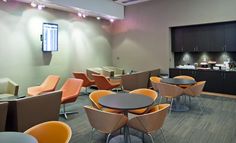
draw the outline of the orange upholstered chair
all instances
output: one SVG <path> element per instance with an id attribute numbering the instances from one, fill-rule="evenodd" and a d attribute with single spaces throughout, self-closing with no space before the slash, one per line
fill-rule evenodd
<path id="1" fill-rule="evenodd" d="M 122 85 L 121 84 L 120 82 L 113 83 L 108 80 L 105 76 L 96 74 L 92 74 L 95 81 L 96 86 L 97 84 L 98 89 L 103 90 L 113 90 L 111 89 L 116 88 Z"/>
<path id="2" fill-rule="evenodd" d="M 75 102 L 77 98 L 79 95 L 81 88 L 83 84 L 83 80 L 79 79 L 71 78 L 69 78 L 64 84 L 61 89 L 62 93 L 61 105 L 62 103 L 63 105 L 63 112 L 61 113 L 67 120 L 67 114 L 72 114 L 77 113 L 79 112 L 66 112 L 65 105 L 66 103 L 70 103 Z"/>
<path id="3" fill-rule="evenodd" d="M 66 124 L 62 122 L 58 121 L 47 121 L 49 122 L 45 122 L 32 127 L 24 132 L 25 133 L 30 135 L 36 138 L 38 142 L 39 143 L 69 143 L 70 139 L 72 135 L 72 132 L 70 127 Z"/>
<path id="4" fill-rule="evenodd" d="M 153 102 L 157 99 L 158 95 L 156 91 L 150 89 L 140 88 L 142 89 L 137 89 L 130 92 L 129 93 L 137 94 L 141 94 L 147 96 L 148 96 L 153 99 Z M 147 108 L 143 108 L 143 109 L 130 110 L 129 112 L 135 114 L 145 114 L 143 113 L 147 112 L 148 109 Z"/>
<path id="5" fill-rule="evenodd" d="M 155 131 L 160 130 L 163 136 L 164 140 L 165 143 L 166 143 L 164 135 L 162 129 L 162 127 L 166 118 L 168 111 L 168 110 L 170 106 L 169 104 L 161 104 L 159 105 L 155 105 L 158 106 L 152 109 L 154 110 L 149 111 L 149 112 L 142 115 L 139 115 L 135 117 L 128 121 L 128 126 L 132 128 L 147 134 L 151 139 L 152 143 L 154 143 L 153 137 L 152 137 L 151 133 L 153 133 Z"/>
<path id="6" fill-rule="evenodd" d="M 92 105 L 94 108 L 108 112 L 119 113 L 123 112 L 122 111 L 113 109 L 105 108 L 99 104 L 99 99 L 104 96 L 111 95 L 109 94 L 113 94 L 115 93 L 109 90 L 98 90 L 96 91 L 92 91 L 94 92 L 90 93 L 89 98 L 92 103 Z"/>
<path id="7" fill-rule="evenodd" d="M 95 84 L 95 81 L 88 78 L 88 77 L 85 73 L 81 72 L 74 72 L 73 74 L 75 78 L 80 79 L 81 79 L 85 82 L 83 82 L 83 87 L 87 88 L 86 89 L 86 94 L 88 94 L 87 89 L 88 87 Z"/>
<path id="8" fill-rule="evenodd" d="M 195 82 L 195 79 L 193 77 L 185 75 L 179 75 L 181 76 L 176 76 L 173 78 L 181 79 L 194 80 Z M 179 87 L 184 88 L 186 88 L 192 85 L 179 85 Z"/>
<path id="9" fill-rule="evenodd" d="M 150 76 L 150 80 L 152 84 L 152 86 L 155 91 L 159 91 L 159 85 L 158 87 L 159 83 L 158 85 L 159 82 L 160 84 L 161 78 L 156 76 L 152 76 L 151 78 Z"/>
<path id="10" fill-rule="evenodd" d="M 55 90 L 58 83 L 60 79 L 60 77 L 56 75 L 49 75 L 44 81 L 41 85 L 32 87 L 29 87 L 27 91 L 28 95 L 31 96 L 37 95 L 41 94 L 45 92 L 50 92 Z"/>

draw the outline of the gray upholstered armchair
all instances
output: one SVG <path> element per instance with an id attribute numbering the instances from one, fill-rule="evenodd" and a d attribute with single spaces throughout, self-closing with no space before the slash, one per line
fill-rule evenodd
<path id="1" fill-rule="evenodd" d="M 19 85 L 14 82 L 8 78 L 1 78 L 0 81 L 0 98 L 2 98 L 10 96 L 14 96 L 18 95 Z"/>

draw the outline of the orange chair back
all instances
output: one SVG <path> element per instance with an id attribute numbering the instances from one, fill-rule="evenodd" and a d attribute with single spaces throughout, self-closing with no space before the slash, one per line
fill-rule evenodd
<path id="1" fill-rule="evenodd" d="M 71 78 L 69 78 L 64 84 L 61 89 L 62 91 L 62 103 L 74 102 L 77 98 L 79 95 L 81 88 L 83 84 L 83 80 L 79 79 Z"/>
<path id="2" fill-rule="evenodd" d="M 91 93 L 90 93 L 89 97 L 92 103 L 93 107 L 98 109 L 102 109 L 102 106 L 98 103 L 100 98 L 104 96 L 111 95 L 109 94 L 114 94 L 114 92 L 107 90 L 99 90 L 95 91 Z"/>
<path id="3" fill-rule="evenodd" d="M 163 126 L 164 122 L 168 112 L 168 110 L 170 106 L 169 104 L 161 104 L 159 105 L 155 105 L 159 107 L 156 108 L 154 108 L 158 110 L 152 110 L 151 112 L 141 115 L 137 116 L 133 118 L 129 121 L 128 122 L 128 126 L 129 126 L 138 130 L 142 132 L 149 133 L 150 133 L 159 129 Z"/>
<path id="4" fill-rule="evenodd" d="M 75 78 L 80 79 L 81 79 L 85 82 L 83 82 L 83 87 L 87 87 L 93 85 L 95 83 L 94 80 L 90 80 L 86 74 L 81 72 L 74 72 L 73 74 Z"/>
<path id="5" fill-rule="evenodd" d="M 44 81 L 41 85 L 44 90 L 47 91 L 54 91 L 55 90 L 58 83 L 60 79 L 60 77 L 56 75 L 49 75 Z"/>
<path id="6" fill-rule="evenodd" d="M 205 85 L 206 81 L 200 81 L 195 84 L 189 87 L 184 90 L 184 93 L 191 96 L 197 96 L 201 95 L 202 92 Z"/>
<path id="7" fill-rule="evenodd" d="M 150 89 L 142 88 L 141 89 L 137 89 L 130 92 L 128 93 L 132 93 L 145 95 L 151 97 L 153 100 L 154 101 L 157 99 L 158 95 L 156 91 Z"/>
<path id="8" fill-rule="evenodd" d="M 159 90 L 159 85 L 158 87 L 159 83 L 158 85 L 159 82 L 160 84 L 161 78 L 156 76 L 152 76 L 151 78 L 150 76 L 150 80 L 152 84 L 153 89 L 157 91 Z"/>
<path id="9" fill-rule="evenodd" d="M 105 90 L 110 90 L 112 86 L 108 80 L 105 76 L 96 74 L 92 74 L 95 81 L 96 86 L 97 84 L 98 89 Z"/>
<path id="10" fill-rule="evenodd" d="M 195 80 L 193 77 L 185 75 L 181 75 L 179 76 L 175 76 L 174 78 L 182 79 Z"/>
<path id="11" fill-rule="evenodd" d="M 171 98 L 174 98 L 183 94 L 183 89 L 181 87 L 174 85 L 163 83 L 159 83 L 159 92 L 160 96 Z"/>
<path id="12" fill-rule="evenodd" d="M 37 139 L 38 141 L 38 143 L 69 143 L 70 137 L 71 139 L 72 133 L 71 128 L 66 124 L 62 122 L 58 121 L 48 121 L 50 122 L 45 122 L 32 127 L 24 132 L 25 133 L 31 135 Z"/>

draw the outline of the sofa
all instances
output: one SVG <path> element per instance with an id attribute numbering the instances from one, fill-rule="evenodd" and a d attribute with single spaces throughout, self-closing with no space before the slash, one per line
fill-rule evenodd
<path id="1" fill-rule="evenodd" d="M 0 99 L 3 98 L 10 96 L 16 96 L 18 95 L 19 85 L 14 82 L 8 78 L 1 78 L 0 81 Z"/>
<path id="2" fill-rule="evenodd" d="M 14 131 L 23 132 L 29 128 L 40 123 L 47 121 L 58 120 L 59 116 L 61 101 L 62 92 L 60 91 L 53 91 L 55 92 L 51 92 L 40 95 L 22 98 L 20 99 L 16 99 L 8 102 L 8 109 L 6 125 L 6 131 Z"/>
<path id="3" fill-rule="evenodd" d="M 145 71 L 137 72 L 129 74 L 126 74 L 121 76 L 121 80 L 123 87 L 124 90 L 129 91 L 134 90 L 140 88 L 150 88 L 151 86 L 150 77 L 153 76 L 160 76 L 160 70 L 158 67 L 157 69 Z"/>
<path id="4" fill-rule="evenodd" d="M 124 74 L 124 69 L 112 66 L 103 66 L 103 67 L 87 68 L 86 70 L 87 76 L 91 79 L 93 79 L 92 74 L 101 74 L 105 76 L 110 78 L 111 77 L 118 77 Z"/>

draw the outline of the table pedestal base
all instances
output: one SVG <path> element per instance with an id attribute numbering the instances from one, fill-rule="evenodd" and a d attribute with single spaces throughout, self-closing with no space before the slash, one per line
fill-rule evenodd
<path id="1" fill-rule="evenodd" d="M 111 138 L 109 143 L 125 143 L 124 139 L 124 135 L 120 135 L 116 136 L 112 138 Z M 142 142 L 141 138 L 140 138 L 136 136 L 130 135 L 131 143 L 142 143 Z"/>

